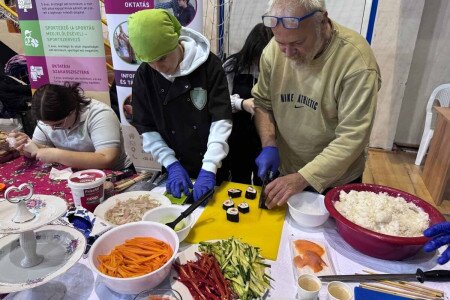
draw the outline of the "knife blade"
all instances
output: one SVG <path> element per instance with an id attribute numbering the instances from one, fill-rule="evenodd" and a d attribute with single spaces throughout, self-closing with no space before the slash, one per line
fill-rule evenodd
<path id="1" fill-rule="evenodd" d="M 160 173 L 158 170 L 152 177 L 152 178 L 147 181 L 141 181 L 133 185 L 124 191 L 127 191 L 125 192 L 134 191 L 150 191 L 156 187 L 164 180 L 167 178 L 167 173 Z M 159 174 L 158 178 L 156 176 Z"/>
<path id="2" fill-rule="evenodd" d="M 370 274 L 348 275 L 336 275 L 318 276 L 318 278 L 324 282 L 338 281 L 347 282 L 354 282 L 377 281 L 381 280 L 402 281 L 412 281 L 416 280 L 422 283 L 425 281 L 442 282 L 450 281 L 450 270 L 444 270 L 422 271 L 421 269 L 417 269 L 416 273 L 404 274 Z"/>
<path id="3" fill-rule="evenodd" d="M 150 185 L 148 189 L 145 189 L 149 191 L 157 187 L 168 177 L 168 173 L 166 171 L 165 173 L 161 173 L 153 182 L 150 182 Z"/>
<path id="4" fill-rule="evenodd" d="M 266 199 L 265 188 L 268 183 L 269 183 L 269 179 L 270 177 L 269 172 L 267 172 L 264 177 L 262 181 L 261 191 L 259 201 L 258 207 L 262 209 L 268 209 L 268 208 L 265 204 Z"/>

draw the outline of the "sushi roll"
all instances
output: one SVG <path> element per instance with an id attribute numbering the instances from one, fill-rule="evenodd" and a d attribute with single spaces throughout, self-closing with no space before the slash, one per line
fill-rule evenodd
<path id="1" fill-rule="evenodd" d="M 232 198 L 236 198 L 241 196 L 242 192 L 240 189 L 236 189 L 235 188 L 231 189 L 228 189 L 228 196 L 230 196 Z"/>
<path id="2" fill-rule="evenodd" d="M 255 199 L 257 195 L 257 192 L 253 187 L 249 186 L 246 190 L 245 194 L 245 198 L 250 199 Z"/>
<path id="3" fill-rule="evenodd" d="M 238 207 L 239 212 L 244 213 L 244 214 L 249 212 L 250 210 L 248 203 L 244 202 L 243 202 L 239 204 Z"/>
<path id="4" fill-rule="evenodd" d="M 233 207 L 228 209 L 227 209 L 226 213 L 227 219 L 228 221 L 233 222 L 239 222 L 239 210 Z"/>
<path id="5" fill-rule="evenodd" d="M 228 210 L 230 208 L 234 207 L 234 203 L 232 199 L 231 201 L 231 198 L 229 199 L 225 201 L 224 201 L 222 206 L 224 210 Z"/>

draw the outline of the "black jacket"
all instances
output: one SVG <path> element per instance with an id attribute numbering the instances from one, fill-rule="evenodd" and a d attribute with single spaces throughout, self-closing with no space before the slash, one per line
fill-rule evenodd
<path id="1" fill-rule="evenodd" d="M 203 156 L 207 149 L 207 144 L 211 123 L 220 120 L 232 118 L 230 99 L 225 75 L 219 58 L 211 52 L 206 61 L 190 74 L 185 76 L 176 77 L 173 83 L 168 80 L 146 63 L 142 63 L 135 74 L 132 91 L 133 119 L 132 123 L 140 134 L 155 131 L 159 133 L 170 148 L 174 150 L 177 158 L 192 178 L 196 178 L 201 168 Z M 192 99 L 199 98 L 194 94 L 206 96 L 206 102 L 203 108 L 197 103 L 198 109 L 194 104 Z"/>
<path id="2" fill-rule="evenodd" d="M 15 118 L 22 112 L 29 110 L 31 103 L 32 96 L 31 89 L 30 85 L 27 85 L 18 80 L 6 75 L 0 75 L 0 118 Z"/>

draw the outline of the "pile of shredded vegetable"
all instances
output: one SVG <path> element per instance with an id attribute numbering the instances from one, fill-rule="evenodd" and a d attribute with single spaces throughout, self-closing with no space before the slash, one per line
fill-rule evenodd
<path id="1" fill-rule="evenodd" d="M 236 298 L 233 293 L 227 280 L 226 280 L 216 259 L 212 254 L 202 254 L 196 253 L 197 261 L 189 261 L 185 264 L 181 265 L 177 262 L 173 265 L 179 277 L 175 279 L 183 283 L 189 290 L 192 296 L 196 300 L 230 300 Z"/>
<path id="2" fill-rule="evenodd" d="M 109 255 L 99 255 L 97 258 L 100 264 L 99 263 L 98 269 L 103 273 L 110 276 L 124 278 L 135 277 L 147 274 L 158 269 L 162 266 L 172 257 L 173 251 L 171 247 L 167 243 L 151 237 L 137 237 L 126 241 L 125 243 L 115 247 Z"/>
<path id="3" fill-rule="evenodd" d="M 120 225 L 141 220 L 145 212 L 161 205 L 159 201 L 153 198 L 148 195 L 141 195 L 136 198 L 131 198 L 124 201 L 117 201 L 115 205 L 110 209 L 106 211 L 105 215 L 105 219 L 110 222 L 116 225 Z"/>
<path id="4" fill-rule="evenodd" d="M 270 286 L 271 277 L 266 272 L 266 268 L 271 266 L 266 264 L 264 259 L 260 254 L 260 249 L 233 238 L 228 239 L 215 242 L 200 242 L 199 250 L 205 254 L 212 254 L 218 262 L 224 276 L 230 283 L 231 288 L 237 296 L 238 299 L 244 300 L 259 299 L 263 298 Z"/>

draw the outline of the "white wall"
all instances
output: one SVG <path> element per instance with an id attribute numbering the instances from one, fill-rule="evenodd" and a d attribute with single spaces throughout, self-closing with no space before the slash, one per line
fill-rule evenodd
<path id="1" fill-rule="evenodd" d="M 415 49 L 403 99 L 395 138 L 395 142 L 419 145 L 424 125 L 426 104 L 431 93 L 436 86 L 445 83 L 450 83 L 450 21 L 450 4 L 448 0 L 427 0 L 424 7 L 419 30 Z"/>
<path id="2" fill-rule="evenodd" d="M 392 149 L 400 112 L 404 95 L 406 88 L 406 84 L 410 71 L 411 63 L 415 47 L 425 0 L 409 1 L 411 0 L 381 0 L 379 4 L 372 43 L 372 47 L 381 71 L 382 85 L 378 95 L 377 110 L 369 146 L 386 149 Z M 413 121 L 408 118 L 407 122 Z"/>
<path id="3" fill-rule="evenodd" d="M 394 142 L 406 144 L 419 144 L 423 129 L 426 102 L 433 88 L 442 83 L 450 83 L 450 13 L 450 0 L 379 0 L 377 14 L 372 42 L 372 47 L 380 67 L 383 83 L 379 93 L 377 114 L 370 142 L 370 146 L 386 149 L 392 149 Z M 263 0 L 250 0 L 246 1 L 230 0 L 231 5 L 229 38 L 230 37 L 227 54 L 233 54 L 241 48 L 246 36 L 253 26 L 260 21 L 260 16 L 266 11 L 267 1 Z M 327 7 L 331 18 L 344 25 L 366 36 L 367 24 L 372 0 L 326 0 Z"/>
<path id="4" fill-rule="evenodd" d="M 240 50 L 250 30 L 258 23 L 262 22 L 261 17 L 266 11 L 268 1 L 264 0 L 232 0 L 228 2 L 230 9 L 229 20 L 225 20 L 225 24 L 229 24 L 229 32 L 225 50 L 228 55 L 234 54 Z M 365 37 L 366 35 L 367 27 L 372 0 L 325 0 L 326 6 L 330 17 L 337 22 L 350 28 L 360 33 Z"/>

